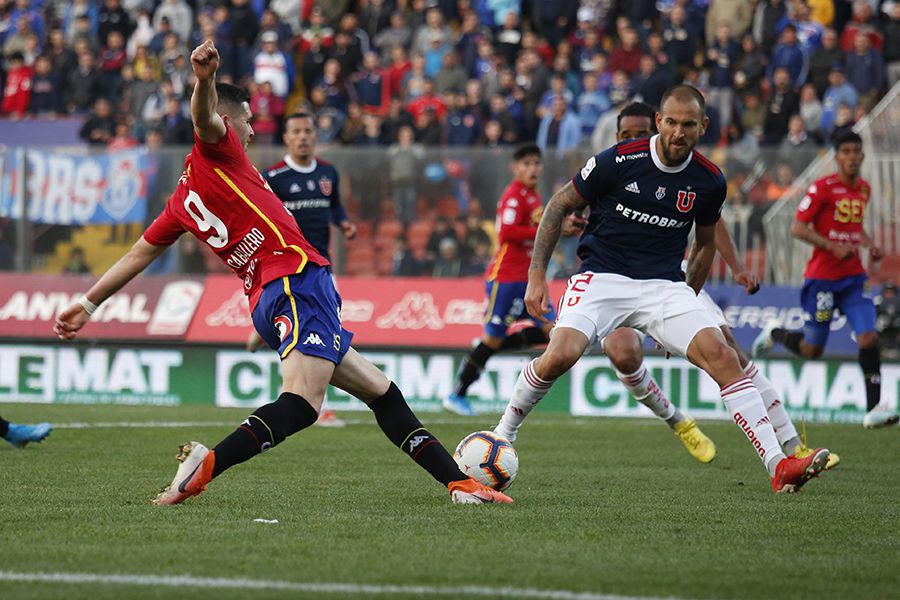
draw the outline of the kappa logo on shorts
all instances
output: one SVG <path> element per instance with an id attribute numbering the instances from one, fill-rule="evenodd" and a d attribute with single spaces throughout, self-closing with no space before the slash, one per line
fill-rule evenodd
<path id="1" fill-rule="evenodd" d="M 275 318 L 273 324 L 279 336 L 280 341 L 284 341 L 291 333 L 293 329 L 292 321 L 287 316 L 281 315 Z"/>
<path id="2" fill-rule="evenodd" d="M 311 332 L 308 336 L 304 342 L 304 345 L 316 345 L 325 346 L 325 344 L 317 333 Z"/>

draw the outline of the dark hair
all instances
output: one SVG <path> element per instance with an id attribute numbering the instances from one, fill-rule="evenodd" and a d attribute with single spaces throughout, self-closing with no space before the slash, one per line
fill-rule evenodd
<path id="1" fill-rule="evenodd" d="M 216 82 L 215 87 L 218 99 L 218 103 L 219 107 L 230 104 L 238 108 L 245 102 L 250 103 L 250 98 L 249 93 L 244 89 L 231 84 L 220 82 Z"/>
<path id="2" fill-rule="evenodd" d="M 851 130 L 847 130 L 840 133 L 835 137 L 833 145 L 835 151 L 838 151 L 843 144 L 857 144 L 862 145 L 863 142 L 861 136 L 857 133 Z"/>
<path id="3" fill-rule="evenodd" d="M 617 118 L 617 130 L 621 129 L 621 123 L 623 118 L 628 116 L 643 117 L 649 118 L 651 123 L 651 131 L 656 131 L 655 117 L 656 111 L 649 105 L 643 102 L 633 102 L 621 110 Z"/>
<path id="4" fill-rule="evenodd" d="M 542 153 L 540 148 L 535 144 L 526 144 L 518 147 L 513 154 L 513 161 L 519 161 L 531 156 L 535 156 L 542 159 Z"/>
<path id="5" fill-rule="evenodd" d="M 706 112 L 706 102 L 701 92 L 695 86 L 683 83 L 674 86 L 670 88 L 664 93 L 660 102 L 660 110 L 664 106 L 666 102 L 670 97 L 674 97 L 678 100 L 682 101 L 689 100 L 694 100 L 699 104 L 701 116 L 705 116 Z"/>
<path id="6" fill-rule="evenodd" d="M 301 110 L 290 114 L 284 118 L 284 124 L 286 125 L 290 120 L 295 119 L 309 119 L 315 123 L 315 118 L 311 113 L 306 111 Z"/>

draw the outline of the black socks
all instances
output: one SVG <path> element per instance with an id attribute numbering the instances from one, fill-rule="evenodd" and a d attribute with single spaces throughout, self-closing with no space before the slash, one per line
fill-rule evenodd
<path id="1" fill-rule="evenodd" d="M 796 355 L 800 355 L 800 347 L 799 345 L 803 338 L 803 334 L 802 331 L 793 331 L 781 328 L 776 328 L 772 330 L 771 336 L 773 340 L 782 344 L 783 346 Z"/>
<path id="2" fill-rule="evenodd" d="M 876 347 L 859 349 L 859 363 L 862 369 L 864 375 L 865 381 L 867 405 L 867 411 L 871 410 L 880 403 L 881 395 L 881 387 L 880 368 L 881 364 L 880 355 L 880 350 Z"/>
<path id="3" fill-rule="evenodd" d="M 287 437 L 315 423 L 318 417 L 316 410 L 301 396 L 288 392 L 283 392 L 276 401 L 260 407 L 252 414 L 232 433 L 220 442 L 214 449 L 215 455 L 213 478 L 230 467 L 243 462 L 283 441 Z"/>
<path id="4" fill-rule="evenodd" d="M 384 395 L 371 402 L 369 407 L 375 415 L 378 424 L 390 441 L 400 448 L 435 479 L 446 486 L 451 482 L 467 479 L 448 452 L 432 434 L 424 428 L 407 404 L 399 388 L 392 382 Z"/>
<path id="5" fill-rule="evenodd" d="M 469 388 L 480 376 L 488 359 L 496 353 L 500 352 L 526 349 L 535 345 L 547 343 L 549 339 L 542 328 L 534 326 L 526 328 L 506 337 L 500 347 L 495 350 L 486 345 L 482 342 L 476 347 L 464 358 L 457 376 L 457 386 L 453 393 L 459 396 L 465 396 Z"/>

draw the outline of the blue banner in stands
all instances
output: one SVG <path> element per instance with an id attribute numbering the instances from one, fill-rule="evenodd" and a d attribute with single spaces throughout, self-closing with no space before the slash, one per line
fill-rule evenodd
<path id="1" fill-rule="evenodd" d="M 77 154 L 69 152 L 28 149 L 23 152 L 11 147 L 0 152 L 0 217 L 23 218 L 23 206 L 27 207 L 26 217 L 34 223 L 58 225 L 75 225 L 144 222 L 147 212 L 148 193 L 152 186 L 156 171 L 156 160 L 143 147 L 106 154 Z M 25 164 L 23 180 L 22 160 Z"/>

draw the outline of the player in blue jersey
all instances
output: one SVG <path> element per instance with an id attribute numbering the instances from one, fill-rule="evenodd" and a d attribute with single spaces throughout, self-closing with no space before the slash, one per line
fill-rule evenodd
<path id="1" fill-rule="evenodd" d="M 263 174 L 271 189 L 291 213 L 307 240 L 321 255 L 330 260 L 329 249 L 331 224 L 338 226 L 349 241 L 355 237 L 357 229 L 349 218 L 341 202 L 338 172 L 332 164 L 315 157 L 317 137 L 312 115 L 304 112 L 298 112 L 286 117 L 283 139 L 288 151 L 283 160 L 267 169 Z M 317 424 L 323 426 L 340 427 L 346 424 L 327 407 L 327 399 L 322 408 Z M 253 330 L 247 344 L 247 350 L 254 351 L 265 345 L 262 338 Z"/>
<path id="2" fill-rule="evenodd" d="M 284 203 L 293 216 L 305 237 L 320 254 L 329 260 L 330 227 L 332 223 L 341 229 L 347 240 L 355 238 L 357 228 L 348 217 L 341 201 L 338 171 L 332 164 L 317 158 L 315 154 L 317 136 L 312 114 L 299 112 L 286 117 L 283 139 L 288 151 L 283 160 L 267 169 L 263 174 L 272 190 Z"/>
<path id="3" fill-rule="evenodd" d="M 15 447 L 23 448 L 28 442 L 41 442 L 49 435 L 52 429 L 49 423 L 42 423 L 34 425 L 17 424 L 7 421 L 0 417 L 0 437 Z"/>
<path id="4" fill-rule="evenodd" d="M 693 149 L 708 126 L 703 96 L 692 86 L 681 84 L 667 90 L 655 119 L 659 135 L 621 143 L 589 159 L 574 179 L 554 194 L 543 215 L 534 246 L 525 301 L 531 315 L 548 314 L 546 269 L 566 215 L 590 206 L 591 213 L 577 250 L 582 262 L 581 271 L 570 279 L 546 352 L 526 366 L 517 381 L 509 404 L 495 432 L 513 439 L 522 422 L 559 376 L 568 371 L 591 345 L 621 326 L 631 327 L 653 337 L 666 351 L 684 356 L 720 384 L 724 404 L 764 464 L 776 493 L 796 491 L 825 468 L 830 451 L 820 448 L 805 458 L 784 456 L 759 391 L 741 367 L 737 354 L 730 348 L 712 316 L 697 298 L 716 254 L 715 229 L 726 194 L 726 180 L 717 167 Z M 681 267 L 690 229 L 697 225 L 685 276 Z"/>

